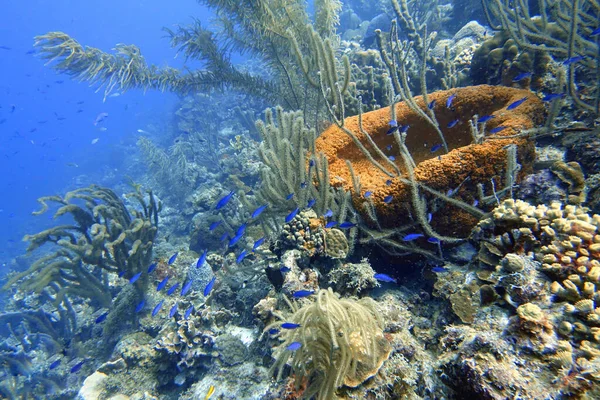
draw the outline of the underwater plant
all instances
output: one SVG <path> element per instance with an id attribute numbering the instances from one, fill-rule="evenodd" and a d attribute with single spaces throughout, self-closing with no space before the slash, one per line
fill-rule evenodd
<path id="1" fill-rule="evenodd" d="M 290 363 L 297 388 L 305 381 L 309 383 L 303 394 L 304 398 L 333 399 L 337 389 L 343 386 L 356 387 L 377 373 L 391 352 L 391 346 L 383 334 L 383 323 L 374 300 L 368 297 L 357 300 L 341 297 L 329 288 L 319 290 L 315 295 L 316 300 L 300 308 L 286 300 L 293 312 L 290 316 L 267 326 L 264 331 L 268 332 L 275 328 L 280 330 L 278 337 L 283 341 L 277 348 L 274 355 L 276 361 L 272 368 L 277 371 L 277 379 L 282 377 L 286 363 Z"/>

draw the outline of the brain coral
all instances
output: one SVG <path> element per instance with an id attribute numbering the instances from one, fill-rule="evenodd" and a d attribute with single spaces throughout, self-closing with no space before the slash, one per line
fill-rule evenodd
<path id="1" fill-rule="evenodd" d="M 534 157 L 534 144 L 525 137 L 511 137 L 523 130 L 535 127 L 543 121 L 545 114 L 544 104 L 528 90 L 481 85 L 477 86 L 436 92 L 428 95 L 429 103 L 433 102 L 433 110 L 448 145 L 449 152 L 445 155 L 443 148 L 432 152 L 432 147 L 441 142 L 434 128 L 422 117 L 403 102 L 396 105 L 397 124 L 403 126 L 409 125 L 406 138 L 406 145 L 416 163 L 415 176 L 417 181 L 443 193 L 454 190 L 453 196 L 469 203 L 475 199 L 478 184 L 483 184 L 490 195 L 492 177 L 497 189 L 503 184 L 507 163 L 506 145 L 517 145 L 517 157 L 523 173 L 529 171 Z M 350 161 L 361 183 L 361 194 L 353 194 L 354 205 L 359 206 L 366 191 L 371 191 L 374 205 L 381 226 L 385 228 L 397 227 L 406 223 L 408 216 L 406 210 L 410 208 L 410 188 L 397 177 L 391 179 L 372 164 L 356 145 L 351 138 L 334 124 L 323 132 L 316 142 L 316 152 L 324 152 L 329 164 L 331 185 L 349 190 L 352 186 L 352 178 L 345 160 Z M 388 156 L 396 157 L 395 162 L 400 170 L 404 170 L 398 147 L 393 135 L 386 134 L 390 128 L 390 107 L 362 114 L 362 126 L 376 144 Z M 467 234 L 477 221 L 474 217 L 454 207 L 444 207 L 434 215 L 433 227 L 447 235 L 462 236 Z M 501 126 L 506 128 L 488 137 L 480 144 L 473 144 L 469 121 L 475 114 L 480 116 L 491 115 L 495 117 L 487 123 L 486 131 Z M 352 131 L 365 147 L 369 148 L 366 138 L 359 131 L 358 116 L 345 118 L 345 127 Z M 511 110 L 507 110 L 507 106 L 521 98 L 527 98 L 522 104 Z M 423 97 L 415 97 L 417 105 L 422 109 L 426 107 Z M 448 108 L 447 101 L 452 94 L 456 96 Z M 383 199 L 391 195 L 393 199 L 388 205 Z M 374 154 L 375 159 L 381 163 L 381 157 Z M 364 207 L 357 207 L 362 213 Z"/>

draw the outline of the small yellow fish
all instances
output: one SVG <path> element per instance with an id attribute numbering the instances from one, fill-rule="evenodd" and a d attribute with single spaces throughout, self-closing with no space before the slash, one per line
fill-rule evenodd
<path id="1" fill-rule="evenodd" d="M 208 400 L 214 394 L 215 390 L 215 389 L 214 385 L 211 385 L 204 400 Z"/>

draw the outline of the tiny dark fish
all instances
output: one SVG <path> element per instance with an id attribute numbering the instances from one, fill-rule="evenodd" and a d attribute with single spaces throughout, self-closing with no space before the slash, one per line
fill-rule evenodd
<path id="1" fill-rule="evenodd" d="M 283 266 L 281 267 L 280 267 L 279 271 L 283 273 L 286 273 L 291 271 L 291 269 L 289 267 Z"/>
<path id="2" fill-rule="evenodd" d="M 50 370 L 52 370 L 56 368 L 60 365 L 61 361 L 61 359 L 57 359 L 57 360 L 51 363 L 49 367 Z"/>
<path id="3" fill-rule="evenodd" d="M 203 293 L 205 297 L 209 295 L 211 291 L 212 290 L 216 280 L 216 277 L 213 277 L 209 283 L 206 286 L 203 292 Z"/>
<path id="4" fill-rule="evenodd" d="M 31 133 L 32 133 L 38 130 L 36 129 L 38 128 L 33 128 L 28 131 Z"/>
<path id="5" fill-rule="evenodd" d="M 492 134 L 494 134 L 499 132 L 507 128 L 505 127 L 507 126 L 499 126 L 494 128 L 489 131 Z"/>
<path id="6" fill-rule="evenodd" d="M 11 108 L 10 113 L 12 113 L 16 110 L 16 106 L 13 104 L 11 104 L 10 107 Z"/>
<path id="7" fill-rule="evenodd" d="M 456 126 L 459 122 L 460 120 L 458 119 L 456 119 L 452 121 L 447 124 L 447 128 L 452 128 Z"/>
<path id="8" fill-rule="evenodd" d="M 175 314 L 177 311 L 178 307 L 178 303 L 175 303 L 170 310 L 169 314 L 169 318 L 172 318 Z"/>
<path id="9" fill-rule="evenodd" d="M 314 290 L 299 290 L 293 293 L 293 295 L 294 298 L 302 298 L 307 297 L 314 294 L 315 293 Z"/>
<path id="10" fill-rule="evenodd" d="M 24 54 L 29 55 L 34 54 L 36 51 L 37 50 L 30 50 L 28 51 Z"/>
<path id="11" fill-rule="evenodd" d="M 447 108 L 451 108 L 453 101 L 456 97 L 456 95 L 455 94 L 451 94 L 453 95 L 449 96 L 446 102 L 446 106 Z"/>
<path id="12" fill-rule="evenodd" d="M 520 105 L 524 103 L 527 99 L 529 97 L 524 97 L 508 105 L 506 109 L 508 110 L 512 110 L 516 108 Z"/>
<path id="13" fill-rule="evenodd" d="M 83 364 L 84 364 L 85 360 L 83 360 L 76 364 L 70 369 L 70 373 L 75 373 L 79 372 L 82 368 Z"/>
<path id="14" fill-rule="evenodd" d="M 428 105 L 428 107 L 430 110 L 433 109 L 436 103 L 436 100 L 432 100 Z"/>
<path id="15" fill-rule="evenodd" d="M 435 244 L 440 243 L 440 240 L 434 237 L 430 237 L 426 240 L 430 243 L 431 243 Z"/>
<path id="16" fill-rule="evenodd" d="M 325 228 L 331 228 L 337 225 L 339 223 L 335 221 L 329 221 L 325 226 Z"/>
<path id="17" fill-rule="evenodd" d="M 144 308 L 145 304 L 145 300 L 142 300 L 136 307 L 135 312 L 138 313 Z"/>
<path id="18" fill-rule="evenodd" d="M 176 252 L 176 253 L 172 255 L 168 261 L 168 265 L 172 265 L 176 260 L 178 255 L 178 252 Z"/>
<path id="19" fill-rule="evenodd" d="M 392 184 L 392 180 L 386 180 L 385 184 L 387 185 L 385 186 L 390 186 Z"/>
<path id="20" fill-rule="evenodd" d="M 367 198 L 371 197 L 372 193 L 372 191 L 367 191 L 366 193 L 365 191 L 364 197 Z"/>
<path id="21" fill-rule="evenodd" d="M 340 222 L 339 228 L 346 229 L 351 228 L 356 226 L 356 224 L 355 223 L 347 222 L 342 222 L 341 224 Z"/>
<path id="22" fill-rule="evenodd" d="M 478 122 L 480 123 L 484 123 L 490 120 L 495 117 L 492 115 L 486 115 L 479 118 L 478 117 Z"/>
<path id="23" fill-rule="evenodd" d="M 323 217 L 328 218 L 333 216 L 333 211 L 330 209 L 328 209 L 323 215 Z"/>
<path id="24" fill-rule="evenodd" d="M 193 311 L 194 308 L 193 305 L 191 306 L 185 311 L 184 315 L 184 319 L 188 319 Z"/>
<path id="25" fill-rule="evenodd" d="M 389 196 L 384 197 L 384 203 L 388 204 L 393 200 L 393 196 L 391 195 L 387 195 Z"/>
<path id="26" fill-rule="evenodd" d="M 212 231 L 218 227 L 222 222 L 223 221 L 216 221 L 218 222 L 213 222 L 209 227 L 209 231 Z"/>
<path id="27" fill-rule="evenodd" d="M 287 223 L 291 222 L 296 216 L 298 214 L 299 210 L 299 208 L 296 208 L 286 216 L 285 221 Z"/>
<path id="28" fill-rule="evenodd" d="M 397 283 L 396 279 L 393 278 L 386 274 L 380 273 L 376 273 L 374 276 L 375 279 L 383 282 L 392 283 Z"/>
<path id="29" fill-rule="evenodd" d="M 412 234 L 408 234 L 403 237 L 402 240 L 408 242 L 408 241 L 412 241 L 417 239 L 424 236 L 422 235 L 424 234 L 413 233 Z"/>
<path id="30" fill-rule="evenodd" d="M 241 263 L 246 256 L 247 254 L 246 250 L 244 249 L 238 256 L 236 259 L 236 263 L 238 264 Z"/>
<path id="31" fill-rule="evenodd" d="M 253 212 L 251 216 L 252 218 L 256 218 L 267 208 L 268 204 L 266 204 L 259 207 L 255 210 Z"/>
<path id="32" fill-rule="evenodd" d="M 85 103 L 85 101 L 78 101 L 77 104 L 80 105 L 81 105 Z"/>
<path id="33" fill-rule="evenodd" d="M 513 82 L 518 82 L 524 79 L 528 78 L 532 76 L 532 72 L 524 72 L 517 75 L 513 78 Z"/>
<path id="34" fill-rule="evenodd" d="M 47 120 L 41 120 L 36 122 L 39 124 L 44 124 L 48 122 Z"/>
<path id="35" fill-rule="evenodd" d="M 185 296 L 189 291 L 190 290 L 193 283 L 193 280 L 189 280 L 182 288 L 180 295 L 183 296 Z"/>
<path id="36" fill-rule="evenodd" d="M 176 283 L 172 286 L 171 286 L 167 292 L 168 297 L 169 296 L 173 294 L 177 289 L 179 287 L 180 283 L 178 283 L 180 282 Z"/>
<path id="37" fill-rule="evenodd" d="M 254 243 L 252 251 L 255 252 L 258 247 L 264 243 L 265 239 L 264 237 L 263 237 L 259 239 Z"/>
<path id="38" fill-rule="evenodd" d="M 290 351 L 295 351 L 301 348 L 302 344 L 299 342 L 292 342 L 285 348 Z"/>
<path id="39" fill-rule="evenodd" d="M 575 56 L 568 59 L 563 62 L 563 65 L 568 66 L 572 64 L 576 63 L 583 60 L 586 57 L 582 56 Z"/>
<path id="40" fill-rule="evenodd" d="M 294 195 L 293 191 L 292 193 L 291 193 L 286 196 L 286 200 L 288 200 L 288 201 L 292 199 Z"/>
<path id="41" fill-rule="evenodd" d="M 85 110 L 82 109 L 79 109 L 75 112 L 77 113 L 81 113 Z"/>
<path id="42" fill-rule="evenodd" d="M 386 135 L 391 135 L 395 132 L 398 131 L 399 127 L 397 125 L 392 127 L 386 132 Z"/>
<path id="43" fill-rule="evenodd" d="M 143 272 L 140 272 L 136 274 L 131 278 L 130 277 L 129 283 L 133 284 L 134 283 L 139 279 L 142 273 Z"/>
<path id="44" fill-rule="evenodd" d="M 64 83 L 64 80 L 56 80 L 55 83 L 60 84 Z"/>
<path id="45" fill-rule="evenodd" d="M 443 267 L 439 266 L 436 266 L 431 269 L 432 272 L 439 273 L 444 273 L 449 271 Z"/>
<path id="46" fill-rule="evenodd" d="M 430 151 L 431 152 L 433 153 L 441 149 L 442 147 L 442 145 L 441 144 L 437 144 L 433 146 L 432 147 Z"/>
<path id="47" fill-rule="evenodd" d="M 1 47 L 0 45 L 0 49 L 6 50 L 10 50 L 13 48 L 6 46 L 2 45 Z"/>
<path id="48" fill-rule="evenodd" d="M 163 289 L 166 285 L 169 279 L 169 277 L 167 276 L 157 285 L 157 289 L 155 290 L 159 291 Z"/>
<path id="49" fill-rule="evenodd" d="M 148 267 L 147 272 L 148 274 L 152 273 L 156 268 L 157 267 L 157 263 L 153 263 Z"/>
<path id="50" fill-rule="evenodd" d="M 217 210 L 218 210 L 224 207 L 231 199 L 234 194 L 234 191 L 230 191 L 230 193 L 220 199 L 215 208 Z"/>
<path id="51" fill-rule="evenodd" d="M 302 325 L 294 323 L 288 322 L 284 323 L 280 326 L 284 329 L 289 329 L 287 330 L 295 329 L 301 326 Z"/>
<path id="52" fill-rule="evenodd" d="M 207 257 L 207 253 L 208 251 L 209 250 L 205 249 L 201 256 L 198 260 L 196 264 L 196 268 L 200 268 L 204 263 Z"/>
<path id="53" fill-rule="evenodd" d="M 164 300 L 161 300 L 155 307 L 152 312 L 151 315 L 152 317 L 156 316 L 162 307 L 164 302 Z"/>
<path id="54" fill-rule="evenodd" d="M 108 312 L 106 312 L 96 318 L 95 323 L 97 324 L 101 323 L 105 321 L 108 315 Z"/>
<path id="55" fill-rule="evenodd" d="M 565 97 L 566 95 L 563 93 L 557 93 L 553 94 L 549 94 L 543 97 L 541 101 L 548 102 L 558 99 L 561 99 Z"/>
<path id="56" fill-rule="evenodd" d="M 316 200 L 314 199 L 310 199 L 307 204 L 307 208 L 310 208 L 314 206 L 316 202 Z"/>
<path id="57" fill-rule="evenodd" d="M 229 240 L 228 247 L 232 247 L 244 236 L 242 235 L 237 235 L 235 236 Z"/>

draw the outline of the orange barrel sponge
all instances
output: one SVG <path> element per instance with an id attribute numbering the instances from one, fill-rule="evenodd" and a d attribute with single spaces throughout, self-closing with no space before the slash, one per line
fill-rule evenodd
<path id="1" fill-rule="evenodd" d="M 421 95 L 415 98 L 416 103 L 423 111 L 427 106 L 432 107 L 448 146 L 449 152 L 445 153 L 437 132 L 425 119 L 403 102 L 396 104 L 396 118 L 398 126 L 404 127 L 408 125 L 406 145 L 416 163 L 415 180 L 443 193 L 447 193 L 452 189 L 452 197 L 471 204 L 477 199 L 477 185 L 483 183 L 486 195 L 493 195 L 493 185 L 497 191 L 506 185 L 505 174 L 507 166 L 507 145 L 517 144 L 517 158 L 521 168 L 520 175 L 530 172 L 535 155 L 534 143 L 526 137 L 509 137 L 541 124 L 545 118 L 545 107 L 541 100 L 534 94 L 526 90 L 497 86 L 482 85 L 436 92 L 428 95 L 429 105 L 425 104 Z M 410 188 L 397 178 L 391 178 L 375 167 L 354 143 L 351 138 L 336 125 L 332 125 L 322 133 L 316 142 L 316 153 L 323 152 L 328 159 L 331 185 L 352 190 L 352 179 L 345 160 L 350 160 L 356 175 L 360 178 L 362 194 L 353 193 L 353 202 L 357 210 L 362 213 L 366 222 L 370 221 L 363 206 L 365 192 L 370 192 L 381 228 L 392 228 L 405 225 L 415 220 L 409 215 L 413 212 L 410 197 Z M 390 129 L 390 107 L 362 114 L 363 130 L 368 133 L 376 144 L 400 169 L 404 169 L 398 146 L 393 135 L 387 134 Z M 473 216 L 446 202 L 433 213 L 432 226 L 442 235 L 465 238 L 477 221 Z M 494 116 L 485 123 L 485 140 L 480 144 L 473 143 L 469 121 L 476 114 L 480 117 Z M 359 130 L 357 116 L 345 118 L 345 127 L 352 131 L 367 149 L 372 148 Z M 380 157 L 371 150 L 375 159 L 381 163 Z M 428 200 L 433 200 L 430 195 L 421 190 Z"/>

